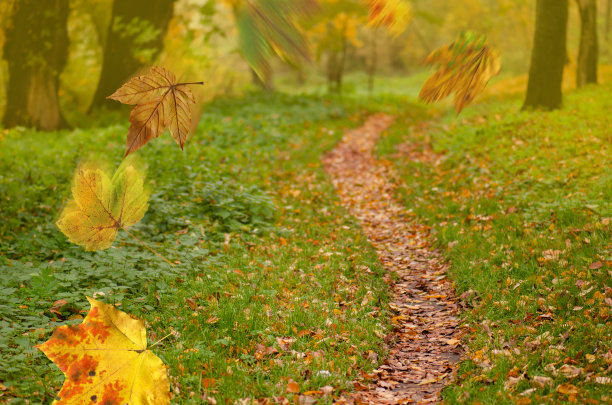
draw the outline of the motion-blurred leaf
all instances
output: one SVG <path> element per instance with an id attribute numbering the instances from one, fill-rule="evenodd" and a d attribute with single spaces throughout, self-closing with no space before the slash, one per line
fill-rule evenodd
<path id="1" fill-rule="evenodd" d="M 163 67 L 153 67 L 148 75 L 140 76 L 132 78 L 108 98 L 118 101 L 124 104 L 135 105 L 130 115 L 131 126 L 128 131 L 126 156 L 142 147 L 152 139 L 161 135 L 168 126 L 172 136 L 182 149 L 191 126 L 191 105 L 196 103 L 194 97 L 187 85 L 196 84 L 203 84 L 202 82 L 192 83 L 178 83 L 174 74 Z"/>
<path id="2" fill-rule="evenodd" d="M 73 243 L 84 246 L 89 252 L 109 248 L 115 239 L 119 229 L 124 229 L 133 225 L 141 220 L 148 208 L 149 193 L 144 189 L 144 176 L 128 161 L 121 166 L 112 178 L 99 167 L 92 164 L 87 164 L 78 168 L 74 177 L 72 191 L 74 200 L 70 201 L 57 222 L 57 226 Z"/>
<path id="3" fill-rule="evenodd" d="M 462 33 L 452 44 L 444 46 L 436 50 L 425 59 L 426 64 L 438 66 L 438 70 L 426 81 L 419 95 L 420 99 L 428 103 L 439 101 L 454 93 L 454 102 L 456 110 L 460 112 L 469 104 L 484 90 L 490 79 L 499 74 L 501 66 L 499 54 L 487 44 L 485 37 L 471 33 Z"/>
<path id="4" fill-rule="evenodd" d="M 241 52 L 246 61 L 259 76 L 264 78 L 270 70 L 269 59 L 275 55 L 290 63 L 296 63 L 300 60 L 309 60 L 309 46 L 297 21 L 299 18 L 311 15 L 318 7 L 318 2 L 314 0 L 225 0 L 232 8 L 239 34 Z"/>
<path id="5" fill-rule="evenodd" d="M 363 0 L 366 1 L 370 9 L 370 14 L 368 20 L 368 25 L 376 27 L 381 26 L 388 28 L 391 33 L 395 35 L 401 34 L 406 28 L 412 16 L 412 10 L 409 4 L 404 0 Z"/>
<path id="6" fill-rule="evenodd" d="M 133 319 L 127 314 L 110 305 L 88 298 L 91 308 L 83 322 L 78 326 L 68 325 L 57 328 L 49 340 L 37 347 L 62 370 L 66 378 L 64 383 L 53 404 L 131 404 L 135 405 L 170 404 L 169 383 L 165 366 L 161 360 L 147 348 L 146 330 L 143 321 Z"/>

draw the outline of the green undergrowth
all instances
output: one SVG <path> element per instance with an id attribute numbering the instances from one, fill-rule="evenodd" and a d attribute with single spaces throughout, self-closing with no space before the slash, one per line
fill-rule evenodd
<path id="1" fill-rule="evenodd" d="M 607 84 L 567 94 L 564 109 L 554 112 L 520 112 L 520 100 L 512 98 L 475 105 L 458 117 L 454 112 L 443 113 L 425 125 L 412 125 L 412 118 L 399 118 L 380 145 L 379 154 L 393 161 L 403 183 L 400 194 L 406 205 L 429 224 L 441 250 L 451 263 L 451 273 L 466 310 L 464 314 L 467 352 L 459 368 L 456 382 L 444 392 L 447 403 L 527 404 L 554 403 L 605 403 L 611 401 L 612 332 L 611 307 L 612 302 L 611 267 L 612 175 L 611 86 Z"/>
<path id="2" fill-rule="evenodd" d="M 298 383 L 301 393 L 332 384 L 335 396 L 350 388 L 360 370 L 372 370 L 383 353 L 381 341 L 387 330 L 386 289 L 376 255 L 355 221 L 342 209 L 322 169 L 319 156 L 337 142 L 345 128 L 359 125 L 368 109 L 351 101 L 277 95 L 272 97 L 250 96 L 240 99 L 220 100 L 207 107 L 197 130 L 182 152 L 166 133 L 136 153 L 147 168 L 147 182 L 153 193 L 146 217 L 130 231 L 176 264 L 172 268 L 121 231 L 112 249 L 91 253 L 69 243 L 53 224 L 70 195 L 70 180 L 79 162 L 90 159 L 106 160 L 112 168 L 118 166 L 123 155 L 127 125 L 110 123 L 104 127 L 47 133 L 18 129 L 3 132 L 0 149 L 0 355 L 0 402 L 21 403 L 50 402 L 63 382 L 62 373 L 33 346 L 46 340 L 55 326 L 80 322 L 88 309 L 86 295 L 116 305 L 122 310 L 146 320 L 150 343 L 170 333 L 154 350 L 169 366 L 175 403 L 206 403 L 209 396 L 224 404 L 226 400 L 296 395 L 286 392 L 290 379 Z M 393 110 L 395 104 L 383 99 L 370 104 Z"/>

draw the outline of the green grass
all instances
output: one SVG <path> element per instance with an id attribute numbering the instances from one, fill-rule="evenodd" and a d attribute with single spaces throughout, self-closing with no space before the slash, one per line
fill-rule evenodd
<path id="1" fill-rule="evenodd" d="M 430 225 L 441 249 L 452 265 L 452 276 L 467 307 L 465 318 L 467 354 L 459 369 L 457 382 L 444 392 L 447 403 L 556 403 L 570 401 L 581 403 L 603 403 L 611 400 L 610 384 L 612 357 L 611 282 L 612 154 L 609 112 L 612 108 L 611 86 L 607 84 L 566 95 L 564 110 L 550 113 L 519 112 L 521 99 L 512 98 L 475 105 L 458 117 L 452 112 L 442 113 L 424 125 L 413 125 L 412 117 L 400 118 L 379 146 L 379 154 L 393 161 L 404 184 L 400 192 L 404 203 Z M 551 378 L 551 385 L 538 386 L 534 376 Z M 570 366 L 581 369 L 579 377 L 569 377 Z M 577 395 L 567 395 L 569 384 L 577 388 Z"/>
<path id="2" fill-rule="evenodd" d="M 33 346 L 46 340 L 55 326 L 79 322 L 89 308 L 85 296 L 93 296 L 147 321 L 149 342 L 173 333 L 154 350 L 169 366 L 175 403 L 202 403 L 207 394 L 221 401 L 251 397 L 293 396 L 285 392 L 288 379 L 297 381 L 302 392 L 328 385 L 347 390 L 360 371 L 377 367 L 368 357 L 371 350 L 383 357 L 382 338 L 388 330 L 386 307 L 387 291 L 375 253 L 355 221 L 342 209 L 320 165 L 320 155 L 335 144 L 345 128 L 359 125 L 366 111 L 354 102 L 302 96 L 296 97 L 278 95 L 268 98 L 257 96 L 218 101 L 208 106 L 197 131 L 182 153 L 167 133 L 136 153 L 148 167 L 147 182 L 153 191 L 149 211 L 133 232 L 178 265 L 170 267 L 121 231 L 112 249 L 91 253 L 69 243 L 53 224 L 70 194 L 70 179 L 80 160 L 105 158 L 111 167 L 117 167 L 123 155 L 127 125 L 110 121 L 100 127 L 43 134 L 20 128 L 3 133 L 0 150 L 0 335 L 0 402 L 29 403 L 49 402 L 62 384 L 61 372 Z M 285 353 L 276 338 L 296 339 Z M 50 311 L 56 300 L 66 300 L 58 314 Z M 279 352 L 262 356 L 261 348 L 275 347 Z"/>

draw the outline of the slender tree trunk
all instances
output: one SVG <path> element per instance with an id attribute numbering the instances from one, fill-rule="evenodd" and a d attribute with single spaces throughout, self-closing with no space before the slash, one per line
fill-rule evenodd
<path id="1" fill-rule="evenodd" d="M 368 71 L 368 88 L 369 94 L 372 94 L 374 87 L 374 82 L 378 64 L 378 48 L 377 37 L 378 31 L 375 27 L 372 31 L 370 47 L 371 52 L 371 56 L 370 65 Z"/>
<path id="2" fill-rule="evenodd" d="M 610 38 L 611 25 L 612 19 L 612 0 L 607 0 L 606 3 L 606 10 L 605 31 L 605 41 L 608 42 Z"/>
<path id="3" fill-rule="evenodd" d="M 69 41 L 66 25 L 69 11 L 69 0 L 45 0 L 44 8 L 38 0 L 19 0 L 16 4 L 11 22 L 6 32 L 6 41 L 4 45 L 4 56 L 8 63 L 9 80 L 7 87 L 7 105 L 3 120 L 4 126 L 9 127 L 21 125 L 46 130 L 53 130 L 67 126 L 60 110 L 58 95 L 59 77 L 67 61 Z"/>
<path id="4" fill-rule="evenodd" d="M 341 33 L 342 49 L 341 47 L 340 59 L 338 62 L 335 81 L 336 81 L 336 89 L 337 93 L 341 93 L 343 85 L 343 79 L 346 62 L 348 49 L 348 42 L 347 35 L 348 21 L 345 17 L 345 21 Z"/>
<path id="5" fill-rule="evenodd" d="M 567 54 L 566 50 L 568 11 L 568 0 L 537 0 L 536 11 L 536 23 L 526 99 L 522 109 L 531 109 L 538 108 L 549 110 L 560 108 L 562 101 L 562 90 L 563 72 Z"/>
<path id="6" fill-rule="evenodd" d="M 598 53 L 597 14 L 597 0 L 577 0 L 581 22 L 581 33 L 579 51 L 577 62 L 577 87 L 582 87 L 587 84 L 596 84 L 598 73 Z"/>
<path id="7" fill-rule="evenodd" d="M 331 94 L 331 92 L 337 92 L 336 87 L 335 89 L 338 65 L 338 53 L 334 51 L 330 51 L 327 53 L 326 68 L 328 86 L 328 90 Z"/>
<path id="8" fill-rule="evenodd" d="M 113 4 L 112 16 L 109 26 L 104 50 L 102 71 L 91 109 L 103 106 L 110 108 L 118 108 L 121 104 L 111 102 L 105 98 L 111 94 L 128 79 L 155 59 L 163 48 L 163 42 L 170 21 L 173 15 L 173 8 L 175 0 L 115 0 Z M 140 33 L 130 30 L 136 27 L 143 27 Z M 144 30 L 153 30 L 146 35 L 142 35 Z M 152 32 L 154 36 L 148 36 Z"/>

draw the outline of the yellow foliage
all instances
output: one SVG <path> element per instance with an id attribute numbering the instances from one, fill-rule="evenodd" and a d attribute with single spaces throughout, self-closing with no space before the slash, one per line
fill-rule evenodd
<path id="1" fill-rule="evenodd" d="M 387 27 L 389 31 L 396 36 L 400 35 L 406 28 L 412 16 L 412 10 L 409 4 L 404 0 L 363 0 L 370 6 L 370 14 L 367 25 L 376 27 L 380 26 Z"/>
<path id="2" fill-rule="evenodd" d="M 127 314 L 110 305 L 88 298 L 92 308 L 79 326 L 68 325 L 57 328 L 49 340 L 37 347 L 65 373 L 65 381 L 53 404 L 60 405 L 97 403 L 101 404 L 164 405 L 170 403 L 168 381 L 166 367 L 160 359 L 148 349 L 144 321 L 133 319 Z"/>
<path id="3" fill-rule="evenodd" d="M 64 209 L 56 225 L 73 243 L 84 246 L 89 251 L 95 251 L 109 248 L 115 240 L 118 230 L 127 228 L 139 222 L 147 211 L 149 194 L 144 187 L 144 176 L 128 160 L 120 167 L 112 178 L 98 166 L 91 164 L 87 164 L 78 168 L 75 174 L 72 189 L 73 198 Z"/>

